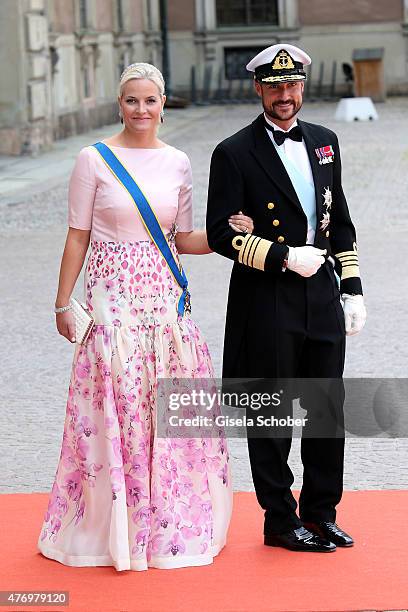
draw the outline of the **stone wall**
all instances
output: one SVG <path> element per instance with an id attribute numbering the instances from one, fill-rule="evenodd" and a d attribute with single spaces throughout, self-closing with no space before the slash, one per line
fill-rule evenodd
<path id="1" fill-rule="evenodd" d="M 86 23 L 81 23 L 78 0 L 0 0 L 0 153 L 33 154 L 51 146 L 54 139 L 74 134 L 117 119 L 117 83 L 124 66 L 136 61 L 149 61 L 161 68 L 161 42 L 159 0 L 120 0 L 122 20 L 117 9 L 119 0 L 86 0 Z M 337 82 L 341 87 L 344 81 L 341 69 L 341 63 L 352 63 L 353 48 L 384 47 L 385 80 L 388 93 L 408 93 L 408 0 L 342 0 L 335 3 L 329 0 L 278 0 L 279 25 L 228 27 L 218 28 L 216 21 L 216 0 L 168 0 L 168 19 L 172 89 L 175 94 L 189 96 L 191 66 L 197 66 L 197 88 L 202 87 L 205 66 L 212 65 L 213 88 L 217 87 L 218 76 L 223 74 L 225 49 L 261 48 L 283 40 L 302 47 L 313 57 L 312 76 L 316 82 L 321 62 L 325 63 L 324 83 L 329 86 L 333 61 L 337 62 Z"/>
<path id="2" fill-rule="evenodd" d="M 190 0 L 177 0 L 177 2 L 168 2 L 168 26 L 170 31 L 189 31 L 190 35 L 194 31 L 196 22 L 195 17 L 195 3 Z"/>
<path id="3" fill-rule="evenodd" d="M 80 21 L 79 0 L 0 0 L 0 57 L 2 61 L 0 101 L 0 154 L 35 154 L 50 147 L 54 140 L 82 132 L 117 120 L 117 85 L 121 71 L 126 64 L 148 58 L 150 44 L 142 31 L 144 20 L 144 0 L 122 0 L 122 29 L 119 23 L 116 0 L 86 0 L 86 24 Z M 152 45 L 157 48 L 157 38 Z"/>
<path id="4" fill-rule="evenodd" d="M 382 22 L 401 22 L 403 15 L 403 0 L 341 0 L 336 2 L 325 0 L 299 0 L 299 21 L 301 25 L 305 25 L 354 24 L 366 24 Z"/>
<path id="5" fill-rule="evenodd" d="M 3 0 L 0 4 L 0 58 L 2 67 L 0 89 L 0 153 L 16 154 L 25 153 L 36 154 L 40 149 L 49 148 L 52 142 L 52 125 L 51 86 L 49 56 L 48 23 L 45 14 L 45 0 Z"/>

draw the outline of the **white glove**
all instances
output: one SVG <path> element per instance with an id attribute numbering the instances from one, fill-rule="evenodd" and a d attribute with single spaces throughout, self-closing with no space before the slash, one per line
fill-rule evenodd
<path id="1" fill-rule="evenodd" d="M 288 261 L 287 268 L 299 274 L 304 277 L 309 277 L 315 274 L 325 260 L 324 255 L 326 254 L 326 250 L 322 250 L 311 246 L 304 246 L 300 247 L 289 247 Z"/>
<path id="2" fill-rule="evenodd" d="M 345 318 L 345 327 L 347 336 L 351 336 L 360 332 L 364 326 L 366 319 L 366 309 L 364 303 L 363 295 L 356 295 L 342 294 L 344 316 Z"/>

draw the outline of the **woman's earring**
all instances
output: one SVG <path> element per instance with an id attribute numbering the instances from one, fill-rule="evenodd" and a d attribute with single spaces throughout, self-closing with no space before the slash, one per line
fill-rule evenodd
<path id="1" fill-rule="evenodd" d="M 120 121 L 123 125 L 123 118 L 121 110 L 119 110 L 119 111 L 118 115 L 119 114 Z"/>
<path id="2" fill-rule="evenodd" d="M 160 113 L 160 120 L 162 124 L 164 121 L 164 112 L 163 109 Z"/>

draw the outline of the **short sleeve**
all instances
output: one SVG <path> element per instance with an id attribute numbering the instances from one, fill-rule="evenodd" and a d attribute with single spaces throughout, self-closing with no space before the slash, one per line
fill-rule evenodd
<path id="1" fill-rule="evenodd" d="M 68 194 L 68 223 L 70 227 L 85 230 L 91 230 L 92 222 L 93 207 L 96 191 L 96 183 L 95 170 L 91 152 L 86 146 L 80 152 L 77 157 L 75 165 L 70 178 Z"/>
<path id="2" fill-rule="evenodd" d="M 193 219 L 192 196 L 192 173 L 190 161 L 186 155 L 185 157 L 183 179 L 183 183 L 179 191 L 178 210 L 175 222 L 179 232 L 189 232 L 193 230 Z"/>

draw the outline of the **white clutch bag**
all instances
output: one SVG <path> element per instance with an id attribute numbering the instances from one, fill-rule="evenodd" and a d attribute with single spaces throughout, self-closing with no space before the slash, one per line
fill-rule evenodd
<path id="1" fill-rule="evenodd" d="M 75 325 L 75 331 L 76 343 L 83 344 L 85 343 L 95 323 L 95 322 L 85 304 L 81 303 L 74 298 L 70 298 L 71 311 L 74 317 Z"/>

